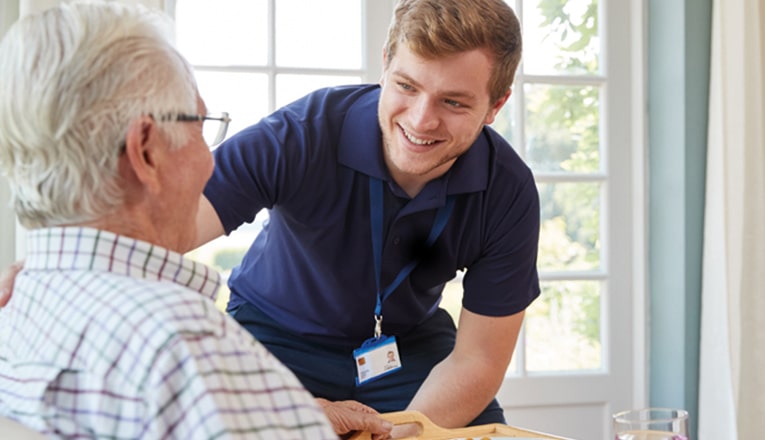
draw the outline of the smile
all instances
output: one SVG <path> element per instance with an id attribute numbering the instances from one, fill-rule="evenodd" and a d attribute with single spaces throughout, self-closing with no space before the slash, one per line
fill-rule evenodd
<path id="1" fill-rule="evenodd" d="M 401 130 L 405 137 L 411 142 L 417 145 L 431 145 L 437 142 L 437 140 L 428 140 L 420 139 L 414 136 L 405 130 L 406 129 L 401 128 Z"/>

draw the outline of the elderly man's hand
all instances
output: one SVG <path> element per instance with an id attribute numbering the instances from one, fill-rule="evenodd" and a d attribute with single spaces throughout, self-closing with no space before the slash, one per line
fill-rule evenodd
<path id="1" fill-rule="evenodd" d="M 357 401 L 342 401 L 332 402 L 322 398 L 317 398 L 316 401 L 324 410 L 336 433 L 341 436 L 351 434 L 355 431 L 366 431 L 371 433 L 373 439 L 387 439 L 393 427 L 392 423 L 377 416 L 377 411 Z"/>
<path id="2" fill-rule="evenodd" d="M 10 299 L 15 279 L 17 274 L 23 267 L 23 262 L 20 261 L 13 264 L 0 272 L 0 307 L 5 306 Z"/>

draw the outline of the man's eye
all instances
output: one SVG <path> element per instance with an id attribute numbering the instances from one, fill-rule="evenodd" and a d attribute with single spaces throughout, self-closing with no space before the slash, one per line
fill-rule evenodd
<path id="1" fill-rule="evenodd" d="M 446 104 L 452 107 L 459 108 L 464 106 L 460 103 L 460 102 L 448 99 L 444 101 Z"/>
<path id="2" fill-rule="evenodd" d="M 411 85 L 404 83 L 399 82 L 398 85 L 401 89 L 409 91 L 414 89 Z"/>

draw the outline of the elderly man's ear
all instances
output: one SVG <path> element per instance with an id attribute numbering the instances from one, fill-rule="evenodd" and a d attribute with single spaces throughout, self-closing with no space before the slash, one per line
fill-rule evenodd
<path id="1" fill-rule="evenodd" d="M 129 165 L 129 173 L 149 191 L 155 194 L 159 189 L 159 167 L 161 156 L 165 149 L 166 140 L 160 132 L 154 119 L 148 116 L 142 116 L 133 120 L 129 126 L 126 136 L 125 149 L 127 163 L 120 166 Z"/>
<path id="2" fill-rule="evenodd" d="M 24 262 L 23 261 L 19 261 L 0 271 L 0 307 L 5 306 L 11 297 L 16 276 L 22 270 Z"/>

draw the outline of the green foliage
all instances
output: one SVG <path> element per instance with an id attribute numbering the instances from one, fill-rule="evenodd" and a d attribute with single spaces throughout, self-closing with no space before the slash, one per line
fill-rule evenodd
<path id="1" fill-rule="evenodd" d="M 549 29 L 547 38 L 557 38 L 556 45 L 560 48 L 561 60 L 557 66 L 558 70 L 572 72 L 582 71 L 589 72 L 597 71 L 597 48 L 593 48 L 593 39 L 598 36 L 598 1 L 594 0 L 587 4 L 581 14 L 573 14 L 569 6 L 573 3 L 565 0 L 539 0 L 537 7 L 544 18 L 540 26 Z"/>
<path id="2" fill-rule="evenodd" d="M 246 252 L 247 248 L 240 248 L 238 249 L 224 249 L 217 251 L 214 255 L 212 264 L 221 272 L 225 272 L 229 271 L 239 264 Z"/>
<path id="3" fill-rule="evenodd" d="M 599 122 L 600 118 L 600 88 L 593 86 L 531 84 L 526 86 L 527 159 L 536 172 L 583 173 L 596 173 L 601 170 Z M 543 221 L 540 240 L 539 266 L 543 270 L 592 270 L 600 267 L 600 242 L 601 184 L 594 182 L 572 182 L 566 183 L 543 183 L 539 185 Z M 543 18 L 540 25 L 545 31 L 545 41 L 552 41 L 557 50 L 555 70 L 563 74 L 589 74 L 598 72 L 598 1 L 592 0 L 587 3 L 562 0 L 538 0 L 537 7 Z M 593 281 L 557 281 L 547 283 L 531 314 L 545 320 L 551 328 L 560 328 L 578 335 L 589 347 L 600 347 L 601 283 Z"/>

